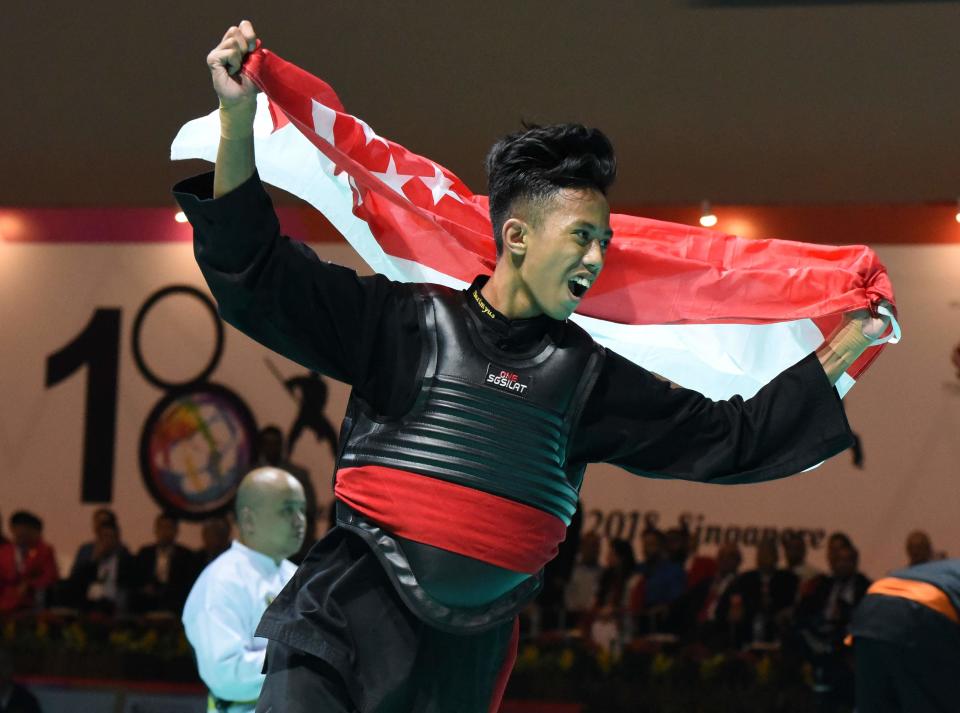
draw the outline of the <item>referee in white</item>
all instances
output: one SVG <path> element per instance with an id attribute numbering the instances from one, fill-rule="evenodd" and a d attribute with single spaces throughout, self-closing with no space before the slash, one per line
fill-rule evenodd
<path id="1" fill-rule="evenodd" d="M 196 581 L 187 599 L 182 618 L 187 637 L 195 651 L 199 672 L 209 691 L 208 710 L 235 713 L 253 713 L 265 678 L 263 671 L 267 640 L 253 636 L 262 614 L 295 572 L 297 567 L 286 558 L 298 551 L 304 539 L 306 502 L 302 485 L 290 474 L 273 466 L 254 469 L 243 478 L 237 493 L 236 506 L 239 540 L 207 566 Z"/>

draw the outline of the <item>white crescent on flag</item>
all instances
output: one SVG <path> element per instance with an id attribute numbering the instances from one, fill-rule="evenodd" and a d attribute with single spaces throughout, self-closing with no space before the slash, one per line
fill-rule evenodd
<path id="1" fill-rule="evenodd" d="M 816 349 L 849 310 L 877 308 L 882 299 L 894 304 L 893 287 L 875 252 L 864 246 L 827 246 L 777 240 L 749 240 L 709 230 L 614 213 L 610 222 L 615 234 L 603 271 L 573 318 L 600 343 L 652 371 L 716 400 L 738 395 L 748 399 L 775 376 Z M 375 133 L 364 121 L 347 113 L 328 84 L 260 47 L 247 58 L 243 71 L 262 89 L 254 127 L 258 171 L 262 180 L 298 196 L 323 213 L 373 270 L 397 281 L 430 282 L 464 289 L 476 274 L 491 273 L 495 264 L 495 250 L 485 196 L 476 195 L 447 169 Z M 172 159 L 201 158 L 214 162 L 220 135 L 218 111 L 183 125 L 170 150 Z M 897 342 L 901 331 L 892 312 L 893 325 L 890 334 L 870 347 L 836 385 L 843 396 L 887 344 Z"/>

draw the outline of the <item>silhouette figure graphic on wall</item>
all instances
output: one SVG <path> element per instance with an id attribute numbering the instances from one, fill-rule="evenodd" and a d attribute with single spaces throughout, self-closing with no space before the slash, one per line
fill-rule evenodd
<path id="1" fill-rule="evenodd" d="M 290 378 L 284 381 L 285 388 L 299 401 L 299 412 L 287 435 L 287 457 L 292 453 L 298 440 L 304 429 L 312 430 L 318 442 L 327 441 L 335 458 L 338 447 L 337 434 L 332 424 L 326 416 L 324 411 L 328 397 L 328 386 L 317 372 L 310 372 L 305 375 Z"/>

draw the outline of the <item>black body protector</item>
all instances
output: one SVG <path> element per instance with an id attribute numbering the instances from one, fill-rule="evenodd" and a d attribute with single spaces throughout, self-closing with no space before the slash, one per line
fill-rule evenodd
<path id="1" fill-rule="evenodd" d="M 336 478 L 337 524 L 361 536 L 376 554 L 404 602 L 420 618 L 434 627 L 463 634 L 483 630 L 514 617 L 539 591 L 543 565 L 553 557 L 576 508 L 585 465 L 566 461 L 572 433 L 600 371 L 605 351 L 573 322 L 556 322 L 536 346 L 519 355 L 499 351 L 481 339 L 479 318 L 464 301 L 481 297 L 447 288 L 424 285 L 417 292 L 423 346 L 418 377 L 419 394 L 404 417 L 387 420 L 377 415 L 355 394 L 351 396 L 343 426 Z M 501 502 L 506 516 L 516 518 L 518 508 L 536 516 L 528 519 L 560 534 L 548 542 L 532 568 L 504 567 L 502 559 L 460 553 L 456 534 L 441 542 L 425 520 L 455 516 L 459 529 L 490 518 Z M 430 501 L 435 511 L 408 513 L 389 486 L 390 473 L 398 473 L 436 494 Z M 451 485 L 498 497 L 471 504 L 444 502 Z M 507 526 L 496 544 L 508 556 L 522 544 Z M 434 534 L 419 536 L 422 529 L 432 530 Z"/>

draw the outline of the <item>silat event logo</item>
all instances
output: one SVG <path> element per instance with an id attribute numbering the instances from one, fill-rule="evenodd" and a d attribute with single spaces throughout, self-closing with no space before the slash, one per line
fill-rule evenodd
<path id="1" fill-rule="evenodd" d="M 523 377 L 518 373 L 503 369 L 492 364 L 488 364 L 486 376 L 484 384 L 493 388 L 510 393 L 517 396 L 526 397 L 526 393 L 532 381 L 531 377 Z"/>

